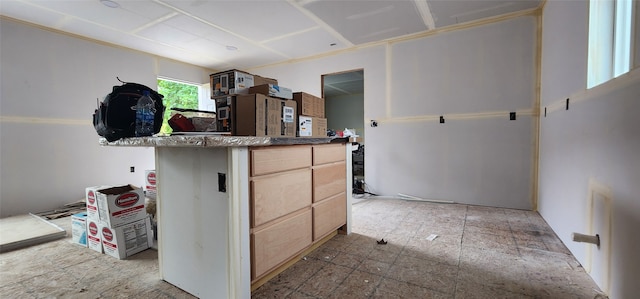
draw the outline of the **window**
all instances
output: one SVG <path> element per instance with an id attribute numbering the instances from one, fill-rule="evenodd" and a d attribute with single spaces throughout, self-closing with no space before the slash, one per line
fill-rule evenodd
<path id="1" fill-rule="evenodd" d="M 587 88 L 591 88 L 626 73 L 630 70 L 632 50 L 633 0 L 591 0 L 589 8 L 589 28 L 588 61 Z"/>
<path id="2" fill-rule="evenodd" d="M 166 79 L 158 79 L 158 92 L 164 96 L 163 103 L 166 107 L 161 133 L 169 134 L 173 131 L 167 122 L 171 115 L 171 108 L 177 107 L 178 108 L 206 110 L 214 111 L 203 104 L 208 97 L 208 89 L 206 85 L 201 86 L 199 85 L 179 82 Z"/>

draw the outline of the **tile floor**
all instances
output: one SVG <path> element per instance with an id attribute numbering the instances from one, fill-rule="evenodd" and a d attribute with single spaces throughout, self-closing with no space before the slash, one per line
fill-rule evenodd
<path id="1" fill-rule="evenodd" d="M 499 298 L 604 298 L 596 285 L 538 213 L 529 211 L 450 204 L 440 204 L 390 199 L 369 199 L 353 204 L 353 235 L 338 235 L 296 264 L 262 286 L 252 294 L 254 298 Z M 380 239 L 387 241 L 386 245 L 377 244 Z M 431 241 L 426 238 L 432 235 L 438 236 Z"/>
<path id="2" fill-rule="evenodd" d="M 353 205 L 353 235 L 338 235 L 252 293 L 253 298 L 603 298 L 594 283 L 540 216 L 534 212 L 451 204 L 438 204 L 388 199 L 367 199 Z M 194 298 L 181 290 L 160 280 L 158 273 L 157 251 L 149 250 L 122 261 L 73 245 L 68 238 L 6 253 L 0 254 L 0 298 Z M 65 218 L 54 221 L 69 231 L 70 219 Z M 376 242 L 382 238 L 389 243 L 382 245 Z M 432 242 L 426 239 L 432 235 L 438 235 Z"/>

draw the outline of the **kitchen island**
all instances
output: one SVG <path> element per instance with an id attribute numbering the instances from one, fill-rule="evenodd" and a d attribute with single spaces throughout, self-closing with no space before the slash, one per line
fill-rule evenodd
<path id="1" fill-rule="evenodd" d="M 99 143 L 104 146 L 155 147 L 157 187 L 158 250 L 159 268 L 162 279 L 200 298 L 251 298 L 251 291 L 333 236 L 338 230 L 349 235 L 351 218 L 351 144 L 343 139 L 318 138 L 252 137 L 204 135 L 167 136 L 120 139 L 111 143 L 102 138 Z"/>

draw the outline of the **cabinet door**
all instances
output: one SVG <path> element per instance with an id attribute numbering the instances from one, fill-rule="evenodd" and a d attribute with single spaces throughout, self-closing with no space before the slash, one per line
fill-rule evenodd
<path id="1" fill-rule="evenodd" d="M 280 146 L 257 148 L 253 148 L 251 151 L 251 176 L 255 176 L 302 168 L 311 166 L 312 158 L 311 147 L 306 145 L 299 146 Z"/>
<path id="2" fill-rule="evenodd" d="M 345 224 L 346 224 L 346 192 L 336 195 L 317 204 L 313 207 L 313 240 L 316 241 Z"/>
<path id="3" fill-rule="evenodd" d="M 327 145 L 317 145 L 313 146 L 313 165 L 317 165 L 329 163 L 333 162 L 344 161 L 346 157 L 346 150 L 344 144 L 329 144 Z"/>
<path id="4" fill-rule="evenodd" d="M 346 191 L 346 162 L 341 162 L 339 163 L 330 164 L 319 166 L 315 166 L 313 170 L 313 202 L 318 202 L 333 195 Z"/>
<path id="5" fill-rule="evenodd" d="M 251 242 L 252 280 L 259 278 L 270 270 L 278 266 L 306 248 L 312 243 L 312 214 L 311 207 L 298 213 L 288 216 L 283 220 L 260 230 L 254 232 L 251 236 Z"/>
<path id="6" fill-rule="evenodd" d="M 250 185 L 251 191 L 252 227 L 258 226 L 310 205 L 312 201 L 312 177 L 310 169 L 304 169 L 280 173 L 276 175 L 264 176 L 253 178 Z"/>

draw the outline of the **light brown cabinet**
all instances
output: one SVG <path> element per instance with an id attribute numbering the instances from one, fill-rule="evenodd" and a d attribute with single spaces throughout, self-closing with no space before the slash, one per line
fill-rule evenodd
<path id="1" fill-rule="evenodd" d="M 346 193 L 344 192 L 313 205 L 313 242 L 321 239 L 346 223 Z"/>
<path id="2" fill-rule="evenodd" d="M 306 168 L 297 170 L 289 171 L 278 174 L 259 177 L 254 178 L 250 183 L 251 193 L 251 206 L 253 207 L 252 220 L 252 226 L 255 227 L 262 225 L 270 221 L 294 212 L 310 205 L 312 201 L 312 171 Z"/>
<path id="3" fill-rule="evenodd" d="M 346 185 L 345 175 L 346 171 L 346 165 L 344 161 L 336 162 L 330 164 L 313 166 L 313 202 L 318 202 L 331 196 L 346 191 Z"/>
<path id="4" fill-rule="evenodd" d="M 346 223 L 346 154 L 345 144 L 324 144 L 322 145 L 308 145 L 253 147 L 249 149 L 250 185 L 250 205 L 251 279 L 253 283 L 275 271 L 280 270 L 284 265 L 328 236 Z"/>
<path id="5" fill-rule="evenodd" d="M 307 207 L 301 211 L 295 212 L 270 226 L 266 226 L 261 229 L 256 229 L 251 235 L 252 249 L 252 273 L 255 273 L 256 278 L 260 277 L 268 271 L 291 258 L 292 256 L 308 247 L 312 242 L 312 237 L 310 233 L 312 229 L 312 216 L 311 209 Z"/>
<path id="6" fill-rule="evenodd" d="M 332 144 L 328 145 L 316 145 L 312 146 L 313 158 L 313 201 L 312 205 L 313 213 L 313 238 L 314 242 L 320 240 L 346 223 L 346 186 L 347 188 L 346 173 L 345 146 L 342 144 Z"/>
<path id="7" fill-rule="evenodd" d="M 251 172 L 250 173 L 251 176 L 257 176 L 272 173 L 276 173 L 289 170 L 310 167 L 312 162 L 312 156 L 311 147 L 308 145 L 296 145 L 292 146 L 276 146 L 251 148 L 250 153 Z"/>

